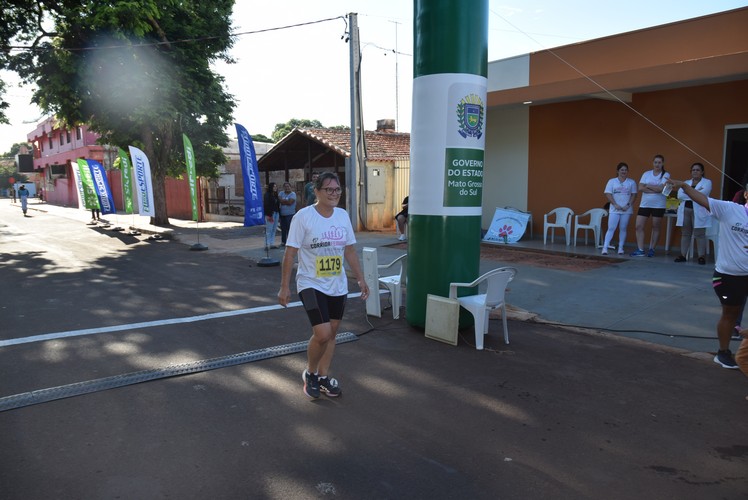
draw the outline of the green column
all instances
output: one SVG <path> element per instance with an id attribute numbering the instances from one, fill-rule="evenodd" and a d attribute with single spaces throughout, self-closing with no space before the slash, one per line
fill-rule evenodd
<path id="1" fill-rule="evenodd" d="M 488 34 L 488 0 L 414 0 L 414 71 L 409 216 L 407 320 L 411 325 L 425 327 L 426 294 L 447 296 L 450 282 L 472 281 L 478 276 L 480 257 L 483 167 L 485 136 Z"/>

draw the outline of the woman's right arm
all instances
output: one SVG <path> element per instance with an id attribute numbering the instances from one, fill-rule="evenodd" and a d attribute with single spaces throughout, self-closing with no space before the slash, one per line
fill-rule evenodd
<path id="1" fill-rule="evenodd" d="M 692 187 L 689 182 L 674 180 L 668 180 L 668 183 L 673 185 L 673 187 L 682 189 L 685 193 L 693 202 L 698 204 L 709 210 L 709 204 L 708 197 L 703 194 Z"/>
<path id="2" fill-rule="evenodd" d="M 298 252 L 297 248 L 289 246 L 286 246 L 282 264 L 281 284 L 278 294 L 278 303 L 284 307 L 287 306 L 290 300 L 290 282 L 294 261 Z"/>

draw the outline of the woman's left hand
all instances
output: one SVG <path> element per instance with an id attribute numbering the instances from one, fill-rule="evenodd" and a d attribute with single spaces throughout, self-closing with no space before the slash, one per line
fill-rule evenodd
<path id="1" fill-rule="evenodd" d="M 362 300 L 366 300 L 368 298 L 369 294 L 369 290 L 368 286 L 365 281 L 359 281 L 358 284 L 360 288 L 361 292 L 361 296 Z"/>

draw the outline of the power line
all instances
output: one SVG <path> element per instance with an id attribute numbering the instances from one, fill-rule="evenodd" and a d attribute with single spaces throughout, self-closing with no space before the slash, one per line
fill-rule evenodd
<path id="1" fill-rule="evenodd" d="M 224 36 L 207 36 L 194 38 L 169 41 L 160 41 L 145 43 L 114 45 L 78 48 L 69 48 L 63 47 L 60 49 L 72 52 L 125 48 L 156 46 L 199 42 L 224 38 Z M 345 16 L 337 16 L 335 17 L 276 27 L 235 33 L 226 36 L 233 38 L 242 36 L 295 28 L 327 22 L 341 19 L 345 22 Z M 11 50 L 24 51 L 43 51 L 50 50 L 52 47 L 15 46 L 11 44 L 8 48 Z"/>

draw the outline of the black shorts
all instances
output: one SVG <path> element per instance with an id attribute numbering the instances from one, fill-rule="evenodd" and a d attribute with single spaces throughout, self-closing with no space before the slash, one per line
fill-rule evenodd
<path id="1" fill-rule="evenodd" d="M 637 216 L 641 216 L 648 217 L 650 216 L 660 218 L 664 216 L 665 212 L 665 208 L 646 208 L 640 207 L 637 212 Z"/>
<path id="2" fill-rule="evenodd" d="M 737 276 L 720 273 L 715 271 L 713 277 L 713 288 L 722 305 L 731 306 L 741 306 L 745 303 L 748 296 L 748 276 Z"/>
<path id="3" fill-rule="evenodd" d="M 299 296 L 303 304 L 309 318 L 312 326 L 330 322 L 330 320 L 340 320 L 342 319 L 347 299 L 347 295 L 335 296 L 330 296 L 325 294 L 318 290 L 310 288 L 299 291 Z"/>

